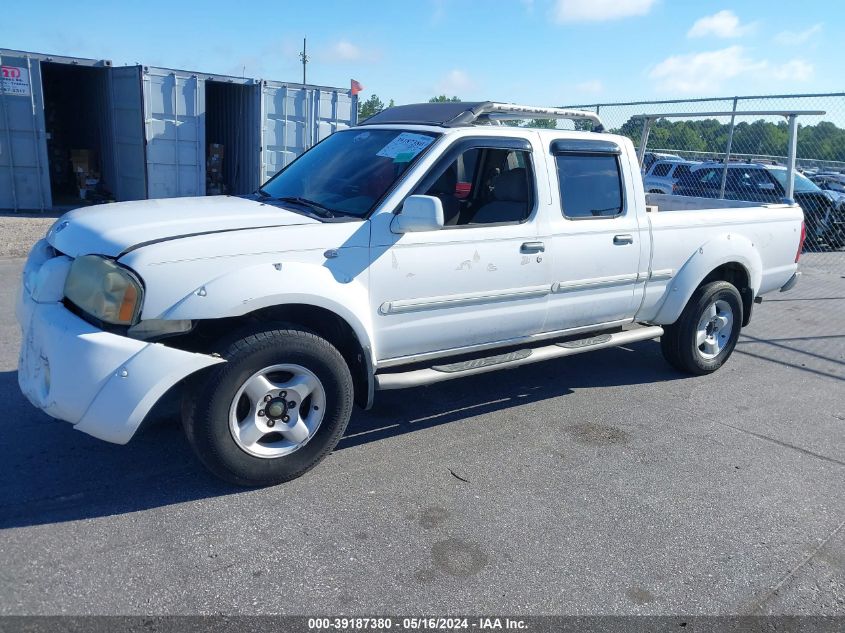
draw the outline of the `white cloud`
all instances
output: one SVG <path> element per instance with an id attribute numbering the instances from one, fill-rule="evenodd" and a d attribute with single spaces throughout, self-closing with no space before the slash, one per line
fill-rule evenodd
<path id="1" fill-rule="evenodd" d="M 800 59 L 793 59 L 780 66 L 773 67 L 772 74 L 776 79 L 784 81 L 806 81 L 812 78 L 815 69 L 812 64 Z"/>
<path id="2" fill-rule="evenodd" d="M 822 31 L 823 25 L 818 23 L 802 31 L 783 31 L 777 34 L 774 39 L 776 43 L 784 45 L 796 45 L 803 44 Z"/>
<path id="3" fill-rule="evenodd" d="M 377 51 L 365 50 L 349 41 L 344 38 L 335 42 L 320 52 L 318 56 L 320 60 L 328 63 L 367 62 L 375 61 L 381 57 Z"/>
<path id="4" fill-rule="evenodd" d="M 447 96 L 456 96 L 463 97 L 463 93 L 473 90 L 476 86 L 475 82 L 471 79 L 465 71 L 458 69 L 453 69 L 442 79 L 436 84 L 436 91 L 440 94 L 444 94 Z"/>
<path id="5" fill-rule="evenodd" d="M 809 63 L 800 59 L 793 59 L 781 64 L 773 63 L 765 59 L 753 59 L 742 46 L 735 45 L 724 49 L 690 54 L 670 56 L 656 65 L 649 71 L 648 76 L 654 82 L 659 91 L 677 94 L 699 94 L 712 93 L 722 90 L 724 85 L 731 80 L 740 79 L 746 82 L 763 80 L 792 81 L 806 81 L 814 75 L 814 67 Z"/>
<path id="6" fill-rule="evenodd" d="M 755 61 L 747 56 L 743 47 L 736 45 L 721 50 L 672 56 L 660 62 L 649 71 L 649 78 L 657 82 L 657 88 L 663 91 L 678 93 L 700 93 L 719 90 L 724 81 L 749 72 L 764 69 L 767 63 Z"/>
<path id="7" fill-rule="evenodd" d="M 602 92 L 604 89 L 604 84 L 599 80 L 595 79 L 581 82 L 574 86 L 575 90 L 580 93 L 585 93 L 594 94 Z"/>
<path id="8" fill-rule="evenodd" d="M 688 32 L 686 37 L 693 38 L 697 38 L 711 35 L 720 38 L 737 38 L 750 32 L 755 28 L 756 24 L 743 25 L 735 14 L 729 10 L 722 10 L 712 15 L 703 17 L 696 21 Z"/>
<path id="9" fill-rule="evenodd" d="M 658 0 L 556 0 L 552 12 L 553 19 L 559 23 L 596 22 L 612 20 L 635 16 L 639 16 L 647 14 Z"/>

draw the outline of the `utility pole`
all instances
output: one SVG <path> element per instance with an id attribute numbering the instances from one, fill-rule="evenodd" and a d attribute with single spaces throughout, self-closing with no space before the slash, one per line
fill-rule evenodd
<path id="1" fill-rule="evenodd" d="M 304 134 L 305 132 L 304 147 L 307 150 L 311 145 L 311 139 L 313 139 L 314 130 L 311 124 L 311 119 L 309 111 L 309 98 L 306 79 L 306 65 L 309 60 L 306 50 L 306 44 L 307 40 L 304 36 L 303 41 L 303 47 L 300 56 L 302 64 L 302 78 L 304 102 L 305 125 Z"/>
<path id="2" fill-rule="evenodd" d="M 300 56 L 302 63 L 302 67 L 303 77 L 302 81 L 303 85 L 306 85 L 306 65 L 309 61 L 309 58 L 306 53 L 306 38 L 303 38 L 303 46 L 301 54 L 300 52 Z"/>

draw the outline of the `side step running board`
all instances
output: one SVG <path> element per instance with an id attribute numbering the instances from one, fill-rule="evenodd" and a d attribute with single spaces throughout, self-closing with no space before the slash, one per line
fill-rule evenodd
<path id="1" fill-rule="evenodd" d="M 503 369 L 630 343 L 657 338 L 663 334 L 663 328 L 659 326 L 650 326 L 609 334 L 603 334 L 583 339 L 558 343 L 536 348 L 527 348 L 496 355 L 449 364 L 437 365 L 431 367 L 404 372 L 375 374 L 375 389 L 380 390 L 396 389 L 431 384 L 451 379 Z"/>

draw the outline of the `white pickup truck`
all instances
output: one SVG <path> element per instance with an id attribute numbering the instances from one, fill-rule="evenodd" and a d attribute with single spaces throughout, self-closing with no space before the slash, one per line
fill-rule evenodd
<path id="1" fill-rule="evenodd" d="M 354 128 L 336 132 L 291 163 L 253 195 L 125 202 L 72 211 L 57 220 L 26 262 L 17 313 L 23 332 L 18 383 L 33 405 L 93 436 L 120 444 L 128 442 L 156 403 L 178 388 L 183 394 L 183 424 L 198 458 L 216 475 L 240 485 L 268 485 L 297 477 L 318 463 L 342 437 L 354 404 L 370 408 L 376 391 L 417 386 L 659 337 L 665 358 L 679 370 L 702 375 L 716 370 L 727 360 L 760 295 L 793 286 L 803 237 L 803 215 L 797 204 L 759 204 L 687 197 L 645 196 L 635 150 L 628 138 L 603 133 L 593 113 L 482 102 L 399 106 L 380 113 Z M 501 125 L 499 120 L 536 117 L 593 121 L 593 131 L 538 130 Z"/>

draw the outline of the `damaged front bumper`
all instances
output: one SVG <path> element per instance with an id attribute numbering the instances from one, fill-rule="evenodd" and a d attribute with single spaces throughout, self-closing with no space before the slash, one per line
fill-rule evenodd
<path id="1" fill-rule="evenodd" d="M 33 249 L 24 271 L 24 278 L 16 310 L 22 333 L 18 380 L 21 390 L 31 403 L 53 417 L 72 423 L 76 429 L 106 441 L 123 444 L 130 440 L 148 412 L 173 385 L 201 369 L 224 361 L 217 357 L 187 352 L 102 331 L 69 311 L 61 302 L 61 289 L 69 267 L 53 257 L 48 245 L 42 241 Z"/>

